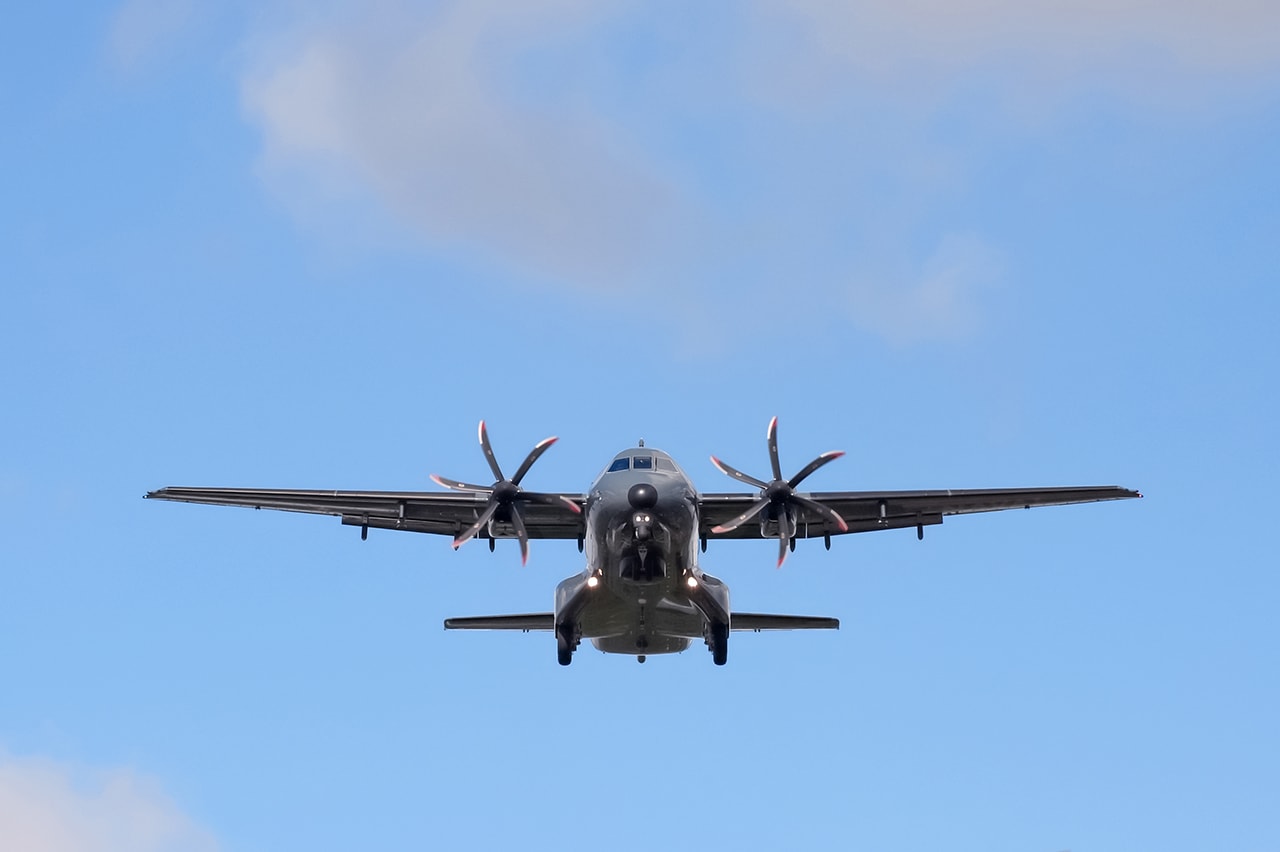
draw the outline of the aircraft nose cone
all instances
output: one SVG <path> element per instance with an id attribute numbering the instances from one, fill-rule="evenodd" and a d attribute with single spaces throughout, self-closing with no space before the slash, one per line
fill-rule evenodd
<path id="1" fill-rule="evenodd" d="M 628 490 L 628 500 L 631 506 L 636 509 L 649 509 L 655 507 L 658 501 L 658 491 L 653 485 L 646 483 L 637 483 Z"/>

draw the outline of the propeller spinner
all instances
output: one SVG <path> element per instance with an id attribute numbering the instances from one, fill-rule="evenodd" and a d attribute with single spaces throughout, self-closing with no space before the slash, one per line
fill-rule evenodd
<path id="1" fill-rule="evenodd" d="M 796 509 L 801 508 L 827 519 L 839 532 L 846 532 L 848 527 L 842 516 L 830 507 L 796 493 L 795 488 L 806 478 L 825 464 L 844 455 L 844 451 L 833 451 L 821 454 L 789 479 L 782 479 L 777 440 L 777 416 L 771 419 L 767 433 L 767 438 L 773 479 L 767 482 L 742 472 L 711 455 L 711 461 L 720 471 L 732 478 L 761 488 L 761 497 L 745 511 L 731 520 L 712 528 L 712 532 L 718 534 L 731 531 L 758 516 L 766 509 L 771 507 L 778 521 L 779 554 L 777 567 L 781 567 L 786 558 L 789 545 L 796 531 Z"/>
<path id="2" fill-rule="evenodd" d="M 529 535 L 518 507 L 519 503 L 565 504 L 575 512 L 582 511 L 575 502 L 561 496 L 523 491 L 519 485 L 531 467 L 550 446 L 557 441 L 557 437 L 549 437 L 538 443 L 530 452 L 510 479 L 505 477 L 491 446 L 485 423 L 482 419 L 479 424 L 479 441 L 487 462 L 496 480 L 489 486 L 471 484 L 432 474 L 429 478 L 443 487 L 455 490 L 488 495 L 489 499 L 474 523 L 455 537 L 452 545 L 456 549 L 474 537 L 495 519 L 509 521 L 516 532 L 521 552 L 522 565 L 527 563 L 529 547 Z"/>

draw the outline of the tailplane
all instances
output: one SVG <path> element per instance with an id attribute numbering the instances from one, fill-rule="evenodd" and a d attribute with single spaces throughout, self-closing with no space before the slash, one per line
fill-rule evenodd
<path id="1" fill-rule="evenodd" d="M 730 618 L 731 630 L 736 631 L 794 630 L 813 629 L 839 629 L 839 620 L 835 618 L 806 616 L 747 613 L 732 612 Z"/>

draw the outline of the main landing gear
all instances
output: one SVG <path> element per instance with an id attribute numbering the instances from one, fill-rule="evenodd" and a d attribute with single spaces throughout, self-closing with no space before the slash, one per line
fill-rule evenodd
<path id="1" fill-rule="evenodd" d="M 555 630 L 557 641 L 557 657 L 559 665 L 566 666 L 571 665 L 573 653 L 579 642 L 579 637 L 576 630 L 571 625 L 558 625 Z"/>
<path id="2" fill-rule="evenodd" d="M 727 660 L 727 645 L 729 634 L 729 625 L 719 623 L 712 623 L 709 627 L 706 642 L 713 656 L 713 663 L 718 666 L 724 666 Z"/>

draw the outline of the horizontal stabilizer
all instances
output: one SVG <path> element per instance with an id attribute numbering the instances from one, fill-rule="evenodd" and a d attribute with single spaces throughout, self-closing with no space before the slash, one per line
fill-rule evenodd
<path id="1" fill-rule="evenodd" d="M 449 618 L 444 621 L 445 629 L 492 630 L 552 631 L 554 627 L 554 613 L 536 613 L 532 614 L 500 615 L 453 618 Z"/>
<path id="2" fill-rule="evenodd" d="M 730 617 L 731 630 L 738 631 L 788 630 L 809 629 L 839 629 L 839 619 L 826 617 L 744 613 L 733 612 Z"/>

